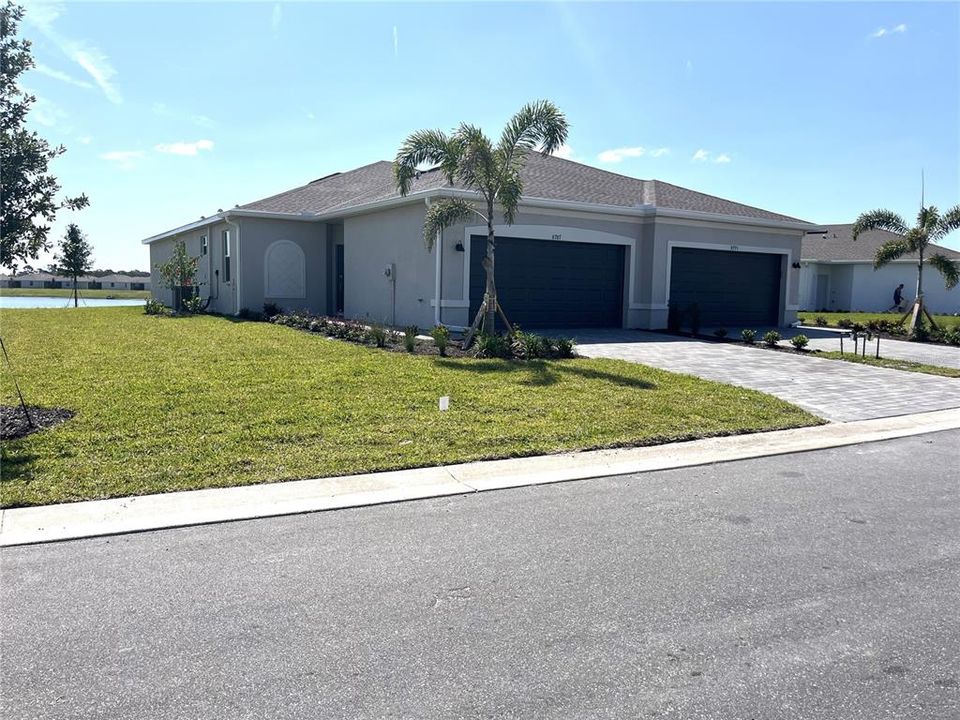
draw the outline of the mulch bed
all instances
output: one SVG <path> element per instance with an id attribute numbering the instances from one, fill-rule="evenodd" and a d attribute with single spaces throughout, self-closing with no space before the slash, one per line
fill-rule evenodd
<path id="1" fill-rule="evenodd" d="M 54 426 L 73 417 L 74 412 L 63 408 L 48 408 L 28 406 L 31 424 L 21 406 L 0 406 L 0 439 L 5 441 L 17 439 L 39 430 Z"/>

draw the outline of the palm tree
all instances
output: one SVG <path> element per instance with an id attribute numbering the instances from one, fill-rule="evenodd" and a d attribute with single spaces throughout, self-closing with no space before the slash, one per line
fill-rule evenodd
<path id="1" fill-rule="evenodd" d="M 526 105 L 510 119 L 496 145 L 476 126 L 463 123 L 449 134 L 436 130 L 423 130 L 413 133 L 405 140 L 397 154 L 394 165 L 395 180 L 401 195 L 407 195 L 420 166 L 428 163 L 439 167 L 451 185 L 458 181 L 464 189 L 476 192 L 483 206 L 479 210 L 473 202 L 461 197 L 445 198 L 431 204 L 425 216 L 423 232 L 427 248 L 432 249 L 437 234 L 446 228 L 479 215 L 487 226 L 486 252 L 482 262 L 486 278 L 484 299 L 466 339 L 467 344 L 481 321 L 483 333 L 493 334 L 497 312 L 506 320 L 497 298 L 495 278 L 495 251 L 494 212 L 499 207 L 507 225 L 513 224 L 523 190 L 521 172 L 527 155 L 539 147 L 543 152 L 552 153 L 566 141 L 569 126 L 564 115 L 552 102 L 541 100 Z"/>
<path id="2" fill-rule="evenodd" d="M 909 253 L 916 253 L 918 257 L 916 298 L 910 311 L 913 315 L 910 326 L 911 333 L 923 312 L 935 327 L 935 322 L 923 305 L 923 276 L 924 262 L 939 271 L 945 281 L 946 289 L 952 289 L 960 283 L 960 264 L 938 252 L 927 255 L 929 246 L 936 243 L 951 232 L 960 228 L 960 204 L 941 215 L 935 206 L 921 207 L 915 227 L 910 228 L 902 217 L 891 211 L 880 209 L 861 214 L 853 226 L 852 235 L 854 242 L 861 233 L 873 230 L 884 230 L 900 236 L 887 241 L 877 249 L 873 267 L 877 269 Z"/>

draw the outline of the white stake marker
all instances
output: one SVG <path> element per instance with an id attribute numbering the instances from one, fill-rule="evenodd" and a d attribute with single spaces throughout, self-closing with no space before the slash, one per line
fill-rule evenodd
<path id="1" fill-rule="evenodd" d="M 439 411 L 447 411 L 449 408 L 449 403 L 450 399 L 449 396 L 441 396 L 439 399 Z"/>

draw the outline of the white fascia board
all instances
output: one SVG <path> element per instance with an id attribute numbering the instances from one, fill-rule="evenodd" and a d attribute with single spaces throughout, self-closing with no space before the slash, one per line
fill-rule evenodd
<path id="1" fill-rule="evenodd" d="M 147 244 L 183 233 L 218 223 L 223 220 L 223 216 L 220 214 L 202 219 L 147 238 L 141 241 L 142 244 Z"/>

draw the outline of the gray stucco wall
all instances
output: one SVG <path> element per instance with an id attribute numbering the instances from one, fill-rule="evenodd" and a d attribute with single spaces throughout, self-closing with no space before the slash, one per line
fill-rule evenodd
<path id="1" fill-rule="evenodd" d="M 273 302 L 285 310 L 307 309 L 318 314 L 327 313 L 327 294 L 326 223 L 243 218 L 238 220 L 240 227 L 241 300 L 240 307 L 259 313 L 265 302 Z M 266 292 L 266 253 L 274 242 L 291 241 L 303 250 L 305 266 L 304 297 L 291 297 L 269 296 Z"/>
<path id="2" fill-rule="evenodd" d="M 169 259 L 177 242 L 184 241 L 189 256 L 200 258 L 197 271 L 197 280 L 202 298 L 212 298 L 208 310 L 212 312 L 230 314 L 236 311 L 235 297 L 236 285 L 235 280 L 229 283 L 224 282 L 222 231 L 229 228 L 225 223 L 220 223 L 184 233 L 150 243 L 150 253 L 152 296 L 167 305 L 172 304 L 172 293 L 158 273 L 157 266 Z M 208 240 L 208 255 L 201 255 L 201 239 L 204 235 Z"/>

